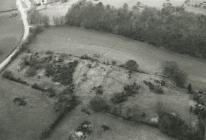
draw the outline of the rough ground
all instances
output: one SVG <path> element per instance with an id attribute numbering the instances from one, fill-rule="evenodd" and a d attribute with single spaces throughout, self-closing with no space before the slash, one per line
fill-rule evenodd
<path id="1" fill-rule="evenodd" d="M 82 107 L 87 106 L 88 102 L 95 96 L 96 92 L 94 89 L 95 87 L 102 86 L 103 92 L 103 97 L 110 99 L 113 95 L 115 93 L 123 91 L 123 87 L 126 85 L 130 85 L 135 82 L 140 86 L 139 93 L 134 95 L 133 97 L 129 97 L 127 101 L 123 102 L 121 105 L 123 112 L 125 108 L 137 106 L 140 114 L 145 112 L 146 116 L 142 121 L 148 122 L 153 118 L 157 116 L 158 107 L 161 104 L 164 110 L 178 114 L 188 125 L 192 125 L 197 121 L 197 117 L 190 113 L 189 110 L 191 103 L 193 103 L 186 91 L 181 89 L 176 88 L 174 84 L 163 77 L 151 74 L 147 74 L 139 72 L 133 72 L 130 79 L 129 77 L 128 70 L 124 68 L 121 68 L 118 66 L 111 65 L 111 62 L 107 63 L 96 61 L 99 60 L 99 56 L 93 56 L 94 60 L 90 58 L 86 59 L 81 59 L 78 57 L 71 56 L 64 54 L 63 63 L 71 62 L 75 60 L 79 62 L 74 74 L 75 93 L 80 99 L 82 103 L 79 107 L 70 113 L 68 115 L 59 126 L 51 137 L 52 140 L 59 136 L 63 140 L 70 134 L 68 133 L 77 128 L 72 126 L 78 126 L 80 122 L 71 118 L 78 116 L 79 120 L 91 119 L 95 123 L 99 122 L 106 123 L 114 123 L 114 125 L 120 125 L 116 128 L 121 128 L 122 125 L 130 130 L 135 129 L 129 133 L 128 131 L 123 132 L 124 128 L 120 129 L 113 128 L 116 132 L 111 131 L 110 135 L 105 136 L 104 134 L 100 135 L 99 133 L 102 133 L 100 129 L 96 129 L 98 130 L 91 139 L 117 139 L 115 140 L 124 139 L 128 135 L 127 139 L 134 139 L 137 135 L 143 138 L 139 140 L 145 139 L 144 135 L 150 133 L 152 134 L 147 136 L 148 140 L 154 137 L 160 136 L 154 139 L 164 139 L 157 130 L 143 125 L 144 130 L 143 128 L 140 133 L 136 133 L 136 131 L 143 127 L 129 126 L 125 121 L 119 121 L 122 123 L 118 124 L 119 120 L 113 121 L 115 119 L 106 115 L 94 114 L 87 117 L 80 111 Z M 29 66 L 22 67 L 23 69 L 19 67 L 22 60 L 25 56 L 31 56 L 32 54 L 25 53 L 11 64 L 8 69 L 13 72 L 15 76 L 26 81 L 30 84 L 38 83 L 46 88 L 52 87 L 58 89 L 64 89 L 64 86 L 58 83 L 52 82 L 51 78 L 48 78 L 44 73 L 44 67 L 38 71 L 36 75 L 31 77 L 26 77 L 25 73 Z M 151 91 L 147 85 L 145 85 L 144 81 L 149 81 L 158 87 L 160 80 L 164 80 L 167 85 L 162 87 L 164 94 L 155 93 L 154 91 Z M 35 55 L 39 60 L 46 58 L 52 54 L 46 54 L 42 52 Z M 57 53 L 51 56 L 58 62 L 62 55 Z M 122 132 L 124 135 L 115 135 L 115 133 L 121 134 Z M 96 127 L 100 127 L 100 124 L 97 124 Z M 45 96 L 49 96 L 46 93 Z M 100 116 L 102 117 L 95 117 Z"/>

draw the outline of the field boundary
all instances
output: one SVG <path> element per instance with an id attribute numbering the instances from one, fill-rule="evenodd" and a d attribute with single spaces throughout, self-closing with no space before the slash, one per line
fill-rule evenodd
<path id="1" fill-rule="evenodd" d="M 16 8 L 12 8 L 14 9 L 2 10 L 1 9 L 0 14 L 5 13 L 16 11 L 18 11 L 18 9 Z"/>

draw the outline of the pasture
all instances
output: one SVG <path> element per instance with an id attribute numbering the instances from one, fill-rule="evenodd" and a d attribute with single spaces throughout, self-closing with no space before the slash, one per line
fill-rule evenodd
<path id="1" fill-rule="evenodd" d="M 49 124 L 53 121 L 54 117 L 52 107 L 52 103 L 47 97 L 43 96 L 41 92 L 37 91 L 25 86 L 0 78 L 0 100 L 0 131 L 1 129 L 0 138 L 2 140 L 34 140 L 38 139 L 41 132 L 47 128 Z M 14 101 L 15 98 L 25 98 L 26 104 L 25 106 L 17 105 Z"/>
<path id="2" fill-rule="evenodd" d="M 0 11 L 8 10 L 13 9 L 17 8 L 16 7 L 16 1 L 14 0 L 1 0 L 0 3 Z"/>
<path id="3" fill-rule="evenodd" d="M 0 62 L 9 55 L 19 42 L 23 33 L 23 26 L 21 22 L 20 16 L 18 15 L 14 16 L 13 17 L 12 12 L 4 14 L 0 14 Z"/>

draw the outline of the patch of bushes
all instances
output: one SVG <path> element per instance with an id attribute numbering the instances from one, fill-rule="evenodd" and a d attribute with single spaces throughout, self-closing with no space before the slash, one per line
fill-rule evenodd
<path id="1" fill-rule="evenodd" d="M 187 74 L 179 68 L 178 64 L 176 62 L 172 61 L 165 61 L 162 65 L 162 69 L 163 69 L 162 71 L 163 75 L 167 76 L 169 78 L 175 82 L 177 86 L 182 87 L 180 88 L 184 88 L 187 81 Z"/>
<path id="2" fill-rule="evenodd" d="M 12 72 L 7 70 L 7 71 L 4 72 L 2 76 L 5 78 L 18 83 L 25 85 L 30 85 L 28 83 L 20 78 L 14 76 Z"/>
<path id="3" fill-rule="evenodd" d="M 126 96 L 131 96 L 137 94 L 138 94 L 140 87 L 140 86 L 135 83 L 132 83 L 134 84 L 124 86 L 124 91 Z"/>
<path id="4" fill-rule="evenodd" d="M 159 129 L 164 133 L 170 136 L 178 139 L 179 140 L 204 140 L 204 125 L 198 124 L 200 125 L 197 130 L 189 126 L 180 118 L 176 115 L 164 112 L 161 112 L 159 115 Z"/>
<path id="5" fill-rule="evenodd" d="M 56 112 L 63 113 L 63 112 L 67 112 L 67 111 L 72 109 L 72 108 L 78 104 L 77 99 L 77 98 L 73 93 L 63 94 L 65 93 L 58 95 L 57 99 L 58 97 L 58 99 L 56 103 L 54 108 Z"/>
<path id="6" fill-rule="evenodd" d="M 48 92 L 48 96 L 51 97 L 57 96 L 56 95 L 56 90 L 54 88 L 50 87 L 48 88 L 40 84 L 36 83 L 35 83 L 31 85 L 31 88 L 38 90 L 42 92 Z"/>
<path id="7" fill-rule="evenodd" d="M 24 97 L 16 97 L 16 99 L 15 97 L 13 101 L 16 105 L 20 106 L 24 106 L 28 103 L 26 102 Z"/>
<path id="8" fill-rule="evenodd" d="M 161 85 L 163 84 L 158 85 L 154 85 L 152 82 L 148 81 L 145 81 L 144 79 L 144 84 L 148 86 L 150 90 L 154 92 L 155 93 L 160 94 L 164 94 L 164 91 L 160 85 Z"/>
<path id="9" fill-rule="evenodd" d="M 42 86 L 39 84 L 35 83 L 31 85 L 32 88 L 43 92 L 44 92 L 48 91 Z"/>
<path id="10" fill-rule="evenodd" d="M 109 113 L 111 113 L 111 114 L 122 118 L 126 120 L 134 121 L 135 122 L 139 122 L 146 123 L 148 125 L 153 125 L 153 126 L 155 125 L 151 123 L 147 120 L 146 116 L 147 116 L 145 112 L 137 105 L 121 106 L 123 105 L 114 105 L 110 107 Z"/>
<path id="11" fill-rule="evenodd" d="M 202 119 L 206 119 L 206 106 L 202 104 L 197 104 L 193 110 L 190 110 L 196 115 L 197 115 Z"/>
<path id="12" fill-rule="evenodd" d="M 102 86 L 97 86 L 99 87 L 94 87 L 93 90 L 94 90 L 96 95 L 102 95 L 104 93 L 103 88 Z"/>
<path id="13" fill-rule="evenodd" d="M 94 96 L 91 100 L 89 104 L 90 104 L 91 109 L 96 112 L 100 112 L 105 111 L 108 109 L 108 104 L 107 100 L 100 96 Z"/>
<path id="14" fill-rule="evenodd" d="M 123 67 L 129 70 L 130 71 L 138 71 L 139 66 L 137 62 L 133 60 L 128 60 L 124 65 L 120 65 Z"/>
<path id="15" fill-rule="evenodd" d="M 14 76 L 12 72 L 8 70 L 6 70 L 3 74 L 2 76 L 5 78 L 10 79 L 12 79 Z"/>
<path id="16" fill-rule="evenodd" d="M 92 62 L 98 62 L 99 60 L 90 56 L 86 55 L 83 55 L 79 58 L 81 59 L 90 60 Z"/>
<path id="17" fill-rule="evenodd" d="M 123 102 L 127 100 L 127 97 L 125 93 L 123 92 L 118 93 L 113 94 L 112 98 L 111 96 L 111 102 L 115 104 L 118 104 Z"/>
<path id="18" fill-rule="evenodd" d="M 193 107 L 191 107 L 191 111 L 197 115 L 202 119 L 204 119 L 202 120 L 206 119 L 206 95 L 205 91 L 199 91 L 197 92 L 193 91 L 193 100 L 194 100 L 198 103 Z"/>
<path id="19" fill-rule="evenodd" d="M 37 70 L 43 68 L 44 66 L 47 62 L 45 59 L 46 58 L 41 58 L 41 55 L 40 57 L 37 53 L 37 55 L 32 55 L 32 56 L 27 59 L 29 60 L 25 60 L 25 63 L 32 68 Z"/>
<path id="20" fill-rule="evenodd" d="M 66 64 L 61 64 L 60 66 L 57 62 L 57 64 L 52 64 L 54 63 L 47 65 L 46 70 L 46 74 L 47 76 L 51 76 L 53 81 L 56 82 L 58 82 L 64 85 L 69 85 L 73 83 L 73 74 L 75 71 L 76 66 L 78 65 L 78 61 L 73 61 L 75 62 L 70 62 Z"/>
<path id="21" fill-rule="evenodd" d="M 193 101 L 194 99 L 197 103 L 201 104 L 206 105 L 206 91 L 200 91 L 196 92 L 193 92 Z"/>
<path id="22" fill-rule="evenodd" d="M 138 94 L 140 87 L 140 86 L 135 83 L 132 83 L 134 84 L 124 86 L 124 91 L 119 93 L 115 93 L 111 98 L 112 103 L 117 104 L 121 103 L 127 100 L 129 96 L 135 96 L 133 95 Z"/>
<path id="23" fill-rule="evenodd" d="M 49 98 L 50 96 L 51 98 L 56 96 L 56 90 L 53 88 L 51 87 L 47 89 L 48 94 Z"/>
<path id="24" fill-rule="evenodd" d="M 154 86 L 155 87 L 153 83 L 149 81 L 145 81 L 144 79 L 143 83 L 144 81 L 144 84 L 148 86 L 150 90 L 154 90 Z"/>

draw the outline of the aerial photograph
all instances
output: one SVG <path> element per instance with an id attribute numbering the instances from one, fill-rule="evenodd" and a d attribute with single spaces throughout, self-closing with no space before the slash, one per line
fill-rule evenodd
<path id="1" fill-rule="evenodd" d="M 206 0 L 0 0 L 0 140 L 206 140 Z"/>

